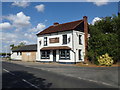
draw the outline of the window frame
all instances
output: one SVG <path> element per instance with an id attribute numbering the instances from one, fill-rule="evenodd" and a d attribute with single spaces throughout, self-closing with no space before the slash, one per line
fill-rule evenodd
<path id="1" fill-rule="evenodd" d="M 44 37 L 44 46 L 47 46 L 48 42 L 47 44 L 47 37 Z"/>
<path id="2" fill-rule="evenodd" d="M 67 44 L 67 34 L 63 35 L 62 34 L 63 40 L 63 44 Z"/>
<path id="3" fill-rule="evenodd" d="M 50 50 L 42 50 L 41 53 L 41 59 L 50 59 Z M 43 55 L 43 53 L 44 53 L 44 54 Z"/>
<path id="4" fill-rule="evenodd" d="M 78 56 L 79 60 L 82 60 L 81 55 L 82 57 L 81 52 L 82 50 L 80 48 L 78 51 Z"/>
<path id="5" fill-rule="evenodd" d="M 70 60 L 70 50 L 59 50 L 59 59 L 62 60 Z M 63 55 L 63 53 L 64 53 L 64 54 Z M 61 58 L 61 56 L 62 56 L 62 57 Z"/>
<path id="6" fill-rule="evenodd" d="M 79 45 L 82 45 L 82 40 L 81 39 L 82 35 L 79 35 Z"/>

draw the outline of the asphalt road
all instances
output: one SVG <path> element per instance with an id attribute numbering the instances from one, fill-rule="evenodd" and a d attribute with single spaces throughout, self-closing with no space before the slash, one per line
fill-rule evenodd
<path id="1" fill-rule="evenodd" d="M 62 75 L 58 73 L 50 72 L 52 71 L 47 71 L 40 69 L 30 67 L 26 67 L 22 65 L 15 64 L 7 62 L 2 62 L 2 88 L 32 88 L 41 89 L 41 90 L 45 88 L 47 89 L 52 88 L 115 88 L 115 87 L 107 85 L 101 84 L 96 82 L 92 82 L 85 80 L 80 79 L 73 77 Z"/>

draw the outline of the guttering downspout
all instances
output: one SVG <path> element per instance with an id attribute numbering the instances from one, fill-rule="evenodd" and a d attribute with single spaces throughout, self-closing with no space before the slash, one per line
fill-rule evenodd
<path id="1" fill-rule="evenodd" d="M 74 54 L 75 63 L 76 65 L 76 53 L 74 51 L 74 39 L 73 30 L 72 33 L 72 46 L 73 50 L 72 50 Z"/>

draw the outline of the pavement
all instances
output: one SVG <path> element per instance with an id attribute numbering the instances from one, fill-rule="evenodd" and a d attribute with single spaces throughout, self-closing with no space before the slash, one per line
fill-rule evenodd
<path id="1" fill-rule="evenodd" d="M 104 88 L 104 87 L 108 87 L 109 88 L 110 87 L 118 88 L 118 84 L 119 82 L 118 82 L 118 79 L 119 79 L 118 76 L 119 73 L 118 73 L 118 69 L 120 69 L 119 67 L 78 67 L 73 65 L 69 65 L 68 64 L 67 65 L 65 64 L 63 65 L 63 64 L 56 64 L 56 63 L 51 63 L 51 64 L 44 64 L 39 62 L 4 61 L 4 63 L 7 63 L 8 64 L 9 63 L 9 64 L 15 64 L 15 67 L 16 65 L 22 65 L 22 66 L 20 66 L 22 68 L 24 67 L 25 68 L 26 67 L 26 68 L 31 68 L 31 69 L 40 70 L 40 71 L 46 71 L 48 73 L 49 76 L 52 76 L 50 75 L 51 72 L 53 75 L 54 76 L 52 79 L 54 78 L 56 81 L 59 81 L 58 79 L 58 77 L 56 77 L 56 75 L 63 75 L 59 77 L 59 78 L 63 78 L 63 80 L 66 78 L 63 78 L 64 77 L 68 78 L 67 83 L 68 83 L 69 79 L 70 79 L 71 82 L 73 78 L 75 79 L 73 81 L 75 80 L 75 82 L 74 83 L 75 83 L 75 86 L 74 86 L 74 84 L 71 84 L 72 83 L 68 84 L 67 86 L 66 83 L 65 84 L 66 86 L 65 87 L 68 86 L 68 89 L 71 86 L 73 88 L 74 87 L 74 88 L 79 86 L 79 89 L 80 87 L 85 88 L 86 87 L 87 88 L 93 87 L 94 88 L 94 87 L 103 87 Z M 57 87 L 63 87 L 65 85 L 59 86 L 59 84 L 62 85 L 59 83 L 58 85 L 56 85 Z M 66 82 L 61 80 L 61 79 L 60 82 Z M 88 84 L 88 86 L 86 86 L 86 83 Z M 5 64 L 3 64 L 3 68 Z M 43 75 L 43 76 L 46 76 L 46 75 Z M 79 85 L 77 83 L 79 82 Z M 45 79 L 46 77 L 44 77 Z M 54 77 L 56 77 L 56 79 Z M 70 78 L 72 78 L 71 80 Z M 76 84 L 75 82 L 77 82 Z M 93 85 L 91 85 L 92 83 Z M 6 68 L 9 69 L 9 68 Z M 73 85 L 73 86 L 70 85 Z M 8 65 L 9 66 L 9 65 Z M 12 66 L 13 67 L 13 66 Z M 23 70 L 24 70 L 24 69 Z M 33 73 L 34 74 L 34 73 Z M 53 73 L 54 73 L 54 74 Z M 39 75 L 38 75 L 39 76 Z M 78 81 L 77 81 L 78 80 Z M 54 81 L 53 81 L 54 82 Z"/>

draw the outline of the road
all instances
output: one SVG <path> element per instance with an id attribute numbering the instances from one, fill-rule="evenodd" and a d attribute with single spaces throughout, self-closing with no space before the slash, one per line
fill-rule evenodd
<path id="1" fill-rule="evenodd" d="M 68 76 L 53 72 L 40 69 L 30 67 L 26 67 L 22 65 L 20 65 L 13 63 L 6 62 L 2 62 L 2 72 L 3 70 L 2 77 L 2 88 L 32 88 L 41 89 L 41 90 L 45 88 L 116 88 L 113 86 L 111 86 L 95 82 L 93 82 L 86 80 L 80 79 L 73 77 Z"/>

